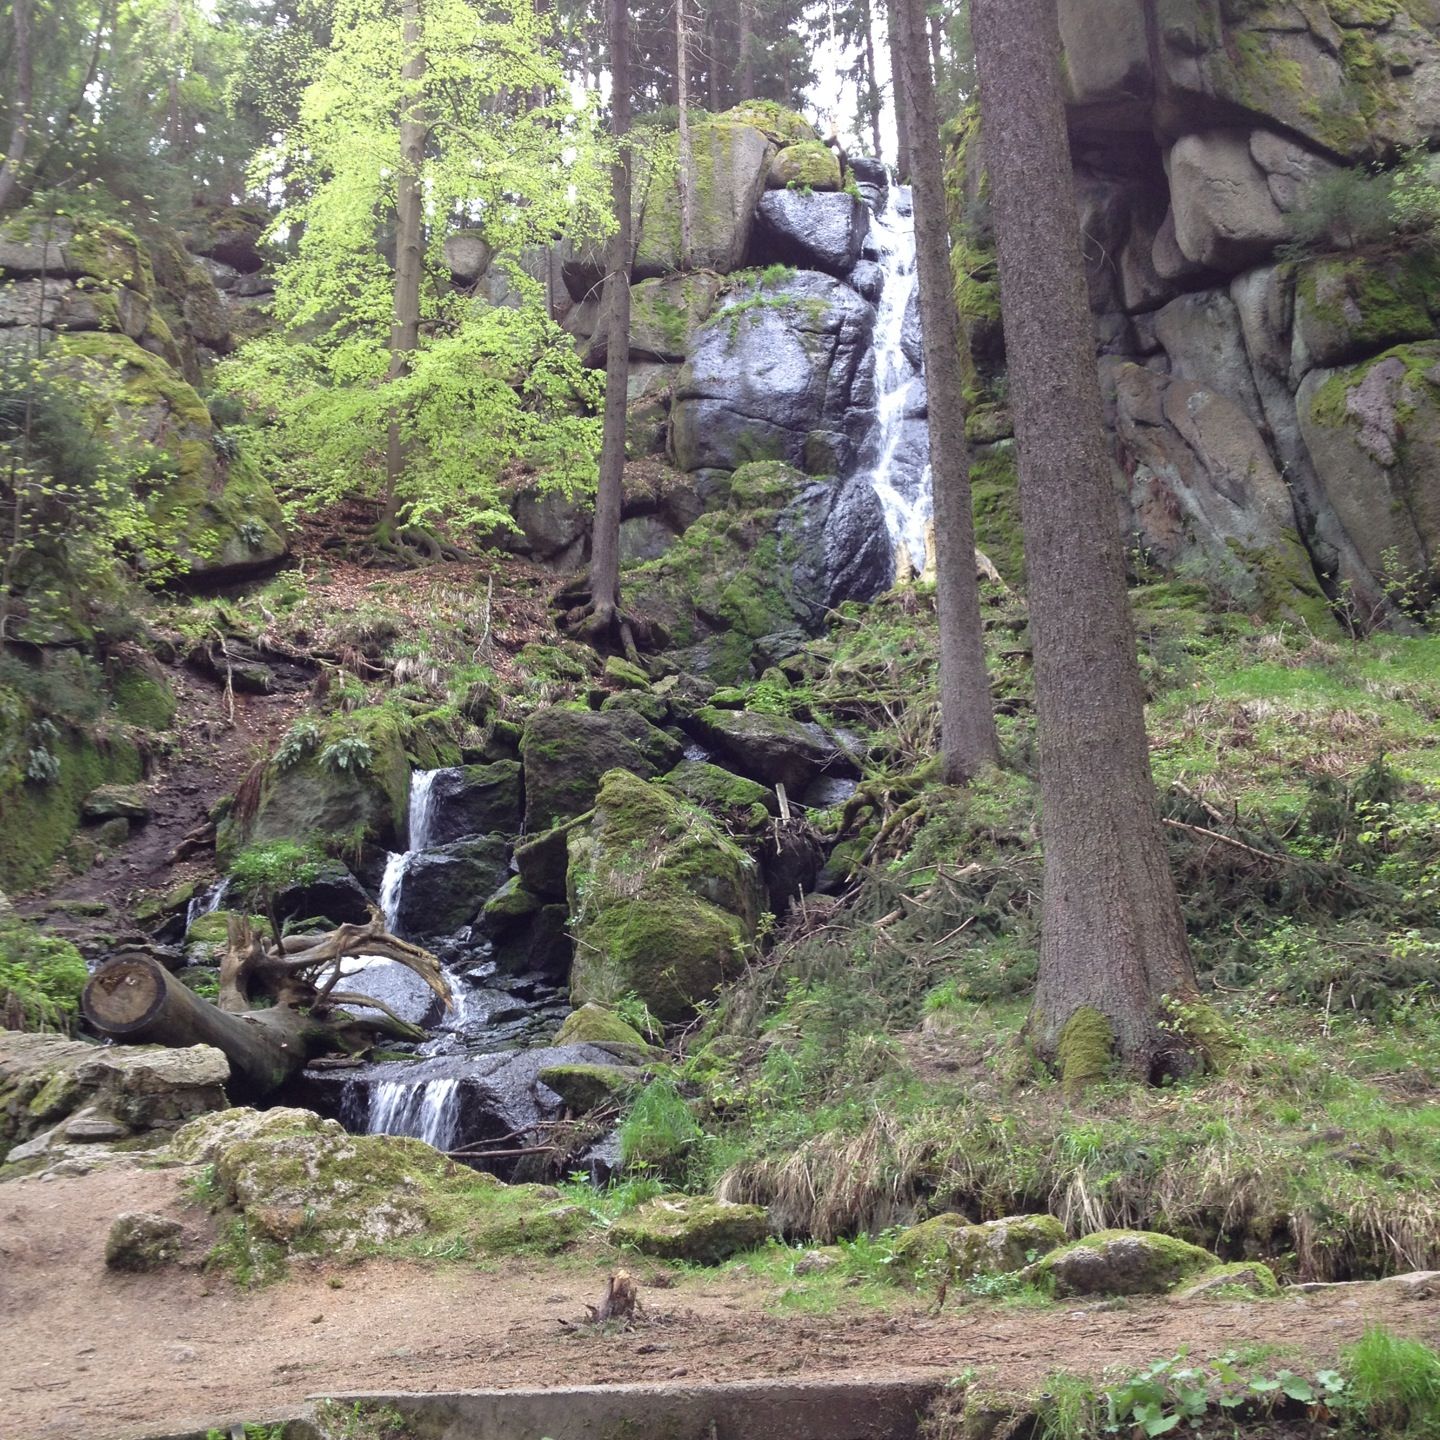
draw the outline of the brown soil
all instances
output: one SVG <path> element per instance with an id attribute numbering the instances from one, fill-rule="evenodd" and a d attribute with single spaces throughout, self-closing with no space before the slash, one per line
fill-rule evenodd
<path id="1" fill-rule="evenodd" d="M 1374 1322 L 1433 1343 L 1440 1341 L 1440 1315 L 1431 1301 L 1399 1299 L 1385 1286 L 1344 1287 L 1262 1303 L 1141 1301 L 1020 1311 L 978 1304 L 931 1314 L 920 1299 L 901 1295 L 889 1313 L 855 1308 L 821 1316 L 777 1312 L 773 1286 L 745 1276 L 666 1276 L 633 1262 L 649 1318 L 629 1332 L 567 1330 L 599 1295 L 606 1257 L 552 1263 L 512 1260 L 489 1267 L 424 1267 L 394 1262 L 310 1265 L 279 1284 L 248 1292 L 190 1266 L 151 1275 L 117 1275 L 103 1266 L 104 1239 L 113 1216 L 132 1209 L 172 1213 L 189 1227 L 197 1257 L 210 1241 L 211 1220 L 181 1199 L 178 1174 L 125 1167 L 65 1179 L 16 1181 L 0 1188 L 0 1429 L 8 1440 L 117 1440 L 291 1414 L 316 1393 L 798 1377 L 950 1376 L 973 1366 L 991 1383 L 1024 1390 L 1057 1370 L 1096 1376 L 1109 1365 L 1135 1366 L 1187 1346 L 1197 1358 L 1256 1341 L 1289 1348 L 1325 1361 Z"/>

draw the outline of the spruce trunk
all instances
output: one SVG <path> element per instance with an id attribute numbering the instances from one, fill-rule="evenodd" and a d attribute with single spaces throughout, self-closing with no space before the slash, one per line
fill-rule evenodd
<path id="1" fill-rule="evenodd" d="M 939 628 L 943 775 L 948 784 L 967 781 L 1000 759 L 986 668 L 975 550 L 959 328 L 950 275 L 947 219 L 933 81 L 928 63 L 923 0 L 899 0 L 892 11 L 897 45 L 895 68 L 909 140 L 926 383 L 934 508 Z"/>
<path id="2" fill-rule="evenodd" d="M 1167 1001 L 1193 1003 L 1197 990 L 1152 784 L 1141 687 L 1116 515 L 1067 139 L 1056 0 L 974 0 L 972 15 L 1017 447 L 1037 703 L 1045 865 L 1038 989 L 1029 1028 L 1037 1052 L 1059 1064 L 1068 1082 L 1082 1083 L 1104 1072 L 1108 1037 L 1127 1072 L 1152 1079 L 1194 1068 L 1195 1047 L 1167 1017 Z"/>

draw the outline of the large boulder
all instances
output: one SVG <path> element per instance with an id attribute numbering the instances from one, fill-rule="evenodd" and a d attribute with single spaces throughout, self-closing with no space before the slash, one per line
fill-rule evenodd
<path id="1" fill-rule="evenodd" d="M 395 921 L 400 932 L 414 940 L 452 935 L 474 921 L 489 897 L 500 887 L 509 871 L 509 845 L 504 836 L 494 835 L 465 839 L 410 855 L 400 885 Z"/>
<path id="2" fill-rule="evenodd" d="M 1262 258 L 1290 234 L 1290 226 L 1270 190 L 1266 174 L 1252 156 L 1247 129 L 1219 129 L 1185 134 L 1171 149 L 1169 164 L 1175 238 L 1183 255 L 1199 266 L 1234 272 Z"/>
<path id="3" fill-rule="evenodd" d="M 816 620 L 846 600 L 868 601 L 890 588 L 895 576 L 895 560 L 882 501 L 867 476 L 856 476 L 845 482 L 822 481 L 810 486 L 783 511 L 779 524 L 782 551 L 791 557 L 793 593 L 816 606 Z"/>
<path id="4" fill-rule="evenodd" d="M 820 270 L 838 277 L 846 276 L 860 259 L 862 245 L 869 226 L 869 210 L 858 197 L 847 193 L 827 193 L 818 187 L 813 190 L 778 189 L 765 194 L 758 205 L 756 230 L 751 243 L 752 261 L 759 264 L 779 263 Z"/>
<path id="5" fill-rule="evenodd" d="M 519 762 L 502 760 L 486 765 L 471 765 L 441 770 L 433 779 L 430 792 L 430 818 L 426 833 L 432 843 L 443 845 L 466 837 L 499 833 L 516 834 L 520 831 L 523 815 L 522 771 Z"/>
<path id="6" fill-rule="evenodd" d="M 845 283 L 814 271 L 803 271 L 782 279 L 758 277 L 732 291 L 696 336 L 676 382 L 671 414 L 670 452 L 678 468 L 688 471 L 710 468 L 733 470 L 751 461 L 781 460 L 817 475 L 850 471 L 875 418 L 874 308 Z"/>
<path id="7" fill-rule="evenodd" d="M 688 176 L 691 211 L 690 268 L 727 274 L 739 267 L 745 257 L 757 201 L 763 192 L 774 147 L 764 133 L 749 124 L 723 116 L 691 127 L 691 163 Z M 634 277 L 640 280 L 673 273 L 682 269 L 680 201 L 676 152 L 669 146 L 651 164 L 639 166 L 633 196 L 635 241 Z"/>
<path id="8" fill-rule="evenodd" d="M 1216 598 L 1251 612 L 1290 615 L 1323 628 L 1328 624 L 1326 603 L 1297 530 L 1292 498 L 1253 420 L 1230 399 L 1194 383 L 1161 375 L 1136 365 L 1124 365 L 1115 377 L 1117 435 L 1126 452 L 1130 505 L 1139 540 L 1154 563 L 1204 583 Z"/>
<path id="9" fill-rule="evenodd" d="M 645 779 L 666 772 L 682 757 L 683 745 L 633 712 L 617 710 L 596 712 L 569 706 L 554 706 L 535 712 L 526 723 L 521 743 L 525 772 L 526 803 L 525 828 L 530 834 L 545 830 L 557 820 L 579 815 L 591 807 L 606 771 L 621 768 Z"/>
<path id="10" fill-rule="evenodd" d="M 695 736 L 745 774 L 768 785 L 783 784 L 796 796 L 821 772 L 842 772 L 849 767 L 835 747 L 814 727 L 784 716 L 752 711 L 705 707 L 696 712 L 688 723 Z"/>
<path id="11" fill-rule="evenodd" d="M 785 146 L 775 156 L 767 177 L 767 188 L 774 189 L 794 188 L 803 191 L 840 191 L 843 181 L 839 158 L 831 148 L 819 140 L 809 139 Z"/>
<path id="12" fill-rule="evenodd" d="M 759 1206 L 681 1195 L 665 1195 L 647 1202 L 615 1222 L 610 1231 L 611 1239 L 645 1254 L 667 1259 L 706 1265 L 718 1264 L 734 1255 L 763 1245 L 770 1234 L 767 1212 Z"/>
<path id="13" fill-rule="evenodd" d="M 1170 1291 L 1180 1282 L 1215 1265 L 1215 1257 L 1203 1249 L 1171 1237 L 1144 1231 L 1110 1230 L 1094 1233 L 1042 1256 L 1028 1271 L 1038 1282 L 1051 1287 L 1058 1296 L 1159 1294 Z"/>
<path id="14" fill-rule="evenodd" d="M 676 362 L 684 360 L 693 335 L 710 314 L 722 284 L 719 275 L 703 273 L 662 277 L 644 281 L 634 286 L 631 293 L 630 355 L 634 360 Z M 631 394 L 632 404 L 639 397 Z"/>
<path id="15" fill-rule="evenodd" d="M 1017 1272 L 1066 1242 L 1064 1226 L 1049 1214 L 1013 1216 L 976 1224 L 957 1214 L 945 1213 L 903 1230 L 894 1243 L 897 1268 L 912 1275 L 951 1274 L 964 1278 Z"/>
<path id="16" fill-rule="evenodd" d="M 217 450 L 212 419 L 196 391 L 162 358 L 147 351 L 125 334 L 97 332 L 60 335 L 48 351 L 46 363 L 52 370 L 78 386 L 86 412 L 117 452 L 132 464 L 162 477 L 149 502 L 150 516 L 165 551 L 177 560 L 182 573 L 208 583 L 232 580 L 263 571 L 282 559 L 288 550 L 282 513 L 270 485 L 243 456 L 230 457 Z"/>
<path id="17" fill-rule="evenodd" d="M 1433 557 L 1440 553 L 1440 341 L 1398 346 L 1350 368 L 1312 370 L 1300 385 L 1298 404 L 1302 432 L 1326 496 L 1369 570 L 1422 603 L 1440 581 Z"/>
<path id="18" fill-rule="evenodd" d="M 1292 367 L 1299 372 L 1351 363 L 1397 344 L 1433 338 L 1436 329 L 1432 311 L 1440 308 L 1440 260 L 1427 250 L 1406 255 L 1373 258 L 1364 256 L 1326 256 L 1301 267 L 1296 284 Z"/>
<path id="19" fill-rule="evenodd" d="M 569 838 L 570 912 L 577 945 L 571 985 L 575 1003 L 614 1001 L 632 992 L 665 1022 L 682 1022 L 739 968 L 754 936 L 760 907 L 760 887 L 756 863 L 717 828 L 709 816 L 664 789 L 619 769 L 604 776 L 590 825 L 573 829 Z"/>

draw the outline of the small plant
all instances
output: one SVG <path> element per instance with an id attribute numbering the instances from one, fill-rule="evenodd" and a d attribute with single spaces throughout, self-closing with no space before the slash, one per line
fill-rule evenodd
<path id="1" fill-rule="evenodd" d="M 319 725 L 312 719 L 302 718 L 292 725 L 274 755 L 274 762 L 279 769 L 286 770 L 299 763 L 319 747 L 322 737 Z"/>
<path id="2" fill-rule="evenodd" d="M 358 736 L 345 736 L 330 742 L 320 751 L 319 758 L 321 764 L 338 773 L 358 774 L 364 772 L 373 763 L 374 751 L 369 742 Z"/>
<path id="3" fill-rule="evenodd" d="M 1397 1440 L 1432 1440 L 1440 1435 L 1440 1353 L 1417 1341 L 1401 1338 L 1379 1328 L 1371 1328 L 1343 1357 L 1348 1382 L 1343 1409 L 1364 1427 L 1364 1432 Z"/>
<path id="4" fill-rule="evenodd" d="M 618 1129 L 622 1155 L 626 1169 L 652 1170 L 658 1173 L 674 1174 L 703 1134 L 689 1107 L 671 1079 L 659 1078 L 651 1082 L 640 1094 Z"/>
<path id="5" fill-rule="evenodd" d="M 0 917 L 0 1027 L 22 1030 L 70 1032 L 77 1018 L 79 997 L 88 979 L 88 970 L 78 951 L 67 941 L 42 933 L 17 919 Z"/>

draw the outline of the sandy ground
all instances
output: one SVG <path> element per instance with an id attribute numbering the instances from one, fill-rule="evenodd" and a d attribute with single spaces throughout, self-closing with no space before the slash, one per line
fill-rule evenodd
<path id="1" fill-rule="evenodd" d="M 1431 1342 L 1440 1341 L 1440 1305 L 1397 1298 L 1380 1287 L 1347 1287 L 1260 1304 L 1149 1301 L 1108 1308 L 1079 1303 L 1036 1312 L 971 1304 L 934 1314 L 907 1298 L 891 1314 L 868 1311 L 811 1315 L 775 1311 L 773 1289 L 751 1278 L 683 1276 L 661 1289 L 643 1265 L 635 1266 L 650 1318 L 631 1331 L 615 1335 L 566 1328 L 598 1294 L 602 1264 L 522 1262 L 436 1268 L 389 1262 L 306 1266 L 284 1281 L 249 1293 L 191 1266 L 140 1276 L 111 1273 L 102 1260 L 110 1218 L 128 1209 L 169 1213 L 184 1220 L 197 1258 L 209 1244 L 211 1220 L 181 1198 L 177 1173 L 124 1167 L 71 1178 L 0 1185 L 0 1433 L 4 1440 L 121 1440 L 291 1413 L 315 1393 L 384 1389 L 414 1390 L 780 1377 L 950 1376 L 972 1365 L 997 1383 L 1022 1387 L 1058 1370 L 1097 1374 L 1111 1364 L 1141 1363 L 1188 1345 L 1197 1356 L 1253 1341 L 1300 1346 L 1323 1360 L 1376 1321 Z"/>

